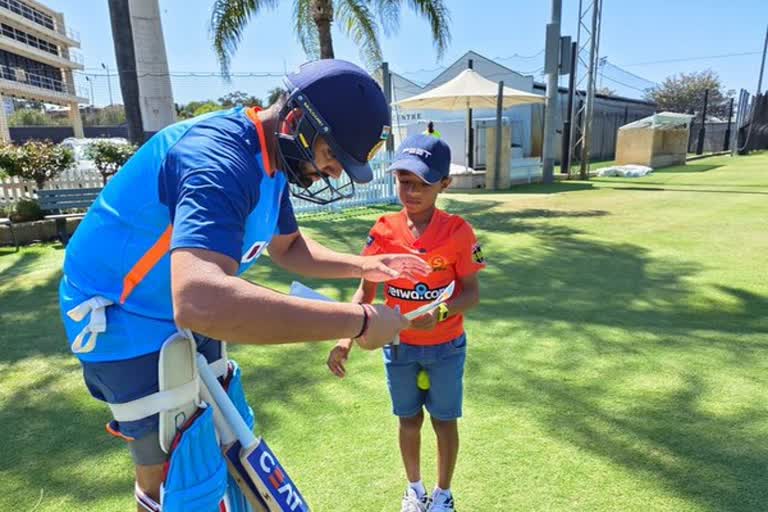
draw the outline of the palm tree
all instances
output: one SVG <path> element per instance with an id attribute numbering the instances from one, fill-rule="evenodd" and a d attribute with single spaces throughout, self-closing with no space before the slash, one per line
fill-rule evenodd
<path id="1" fill-rule="evenodd" d="M 379 39 L 379 27 L 387 36 L 396 33 L 399 26 L 400 13 L 404 0 L 294 0 L 295 34 L 309 58 L 334 58 L 331 28 L 334 22 L 338 22 L 339 26 L 361 49 L 361 56 L 369 67 L 373 68 L 381 63 L 382 57 Z M 230 60 L 236 51 L 244 29 L 251 17 L 266 9 L 275 9 L 280 0 L 215 0 L 210 25 L 215 51 L 223 73 L 228 75 Z M 426 19 L 430 26 L 432 38 L 438 57 L 442 58 L 450 40 L 449 22 L 451 18 L 443 0 L 407 0 L 408 6 Z"/>

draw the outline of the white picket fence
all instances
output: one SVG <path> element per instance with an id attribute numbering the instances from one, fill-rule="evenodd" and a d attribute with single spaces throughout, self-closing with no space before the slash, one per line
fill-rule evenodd
<path id="1" fill-rule="evenodd" d="M 383 159 L 378 159 L 373 162 L 374 174 L 374 180 L 369 184 L 357 186 L 355 195 L 351 198 L 338 201 L 329 205 L 319 205 L 303 200 L 293 199 L 294 210 L 298 214 L 310 214 L 326 212 L 338 212 L 345 209 L 375 205 L 390 204 L 397 202 L 397 197 L 393 176 L 385 171 L 389 162 Z M 96 170 L 85 167 L 72 170 L 67 171 L 46 185 L 45 189 L 94 188 L 99 188 L 103 186 L 101 175 Z M 17 177 L 0 180 L 0 208 L 7 208 L 22 199 L 37 199 L 36 188 L 35 182 L 22 180 Z"/>
<path id="2" fill-rule="evenodd" d="M 37 187 L 34 181 L 29 181 L 16 177 L 11 177 L 0 181 L 0 208 L 6 208 L 11 206 L 20 200 L 25 199 L 33 200 L 37 198 Z M 99 188 L 104 185 L 100 174 L 94 170 L 91 172 L 87 170 L 78 169 L 65 172 L 54 180 L 46 184 L 45 189 Z"/>
<path id="3" fill-rule="evenodd" d="M 354 196 L 350 198 L 341 200 L 327 205 L 318 205 L 304 200 L 292 199 L 294 210 L 297 214 L 311 214 L 327 212 L 339 212 L 349 208 L 355 208 L 375 205 L 392 204 L 398 201 L 395 185 L 394 176 L 386 172 L 389 162 L 384 159 L 377 159 L 372 162 L 375 177 L 370 183 L 356 186 Z"/>

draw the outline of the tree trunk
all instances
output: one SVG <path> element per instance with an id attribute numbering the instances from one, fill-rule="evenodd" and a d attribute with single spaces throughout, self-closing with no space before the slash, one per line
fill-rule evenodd
<path id="1" fill-rule="evenodd" d="M 109 6 L 113 38 L 121 90 L 124 104 L 129 138 L 134 144 L 141 145 L 145 139 L 140 107 L 140 97 L 138 81 L 136 70 L 136 63 L 131 21 L 130 15 L 129 0 L 109 0 Z"/>
<path id="2" fill-rule="evenodd" d="M 333 59 L 334 55 L 331 31 L 333 19 L 333 6 L 331 0 L 312 0 L 311 5 L 311 13 L 318 30 L 320 47 L 320 55 L 321 59 Z"/>

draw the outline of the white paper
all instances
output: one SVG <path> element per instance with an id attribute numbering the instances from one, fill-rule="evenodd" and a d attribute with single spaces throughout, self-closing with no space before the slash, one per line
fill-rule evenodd
<path id="1" fill-rule="evenodd" d="M 419 308 L 404 315 L 407 319 L 411 320 L 429 313 L 436 309 L 439 305 L 447 300 L 453 295 L 455 288 L 455 281 L 452 281 L 440 294 L 435 300 Z M 291 285 L 289 294 L 296 297 L 329 302 L 337 302 L 332 299 L 295 280 Z"/>
<path id="2" fill-rule="evenodd" d="M 336 301 L 295 280 L 291 285 L 289 295 L 301 298 L 329 302 L 336 302 Z"/>

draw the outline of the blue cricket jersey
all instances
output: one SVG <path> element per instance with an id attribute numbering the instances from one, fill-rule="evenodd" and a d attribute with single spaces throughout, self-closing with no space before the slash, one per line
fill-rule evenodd
<path id="1" fill-rule="evenodd" d="M 112 179 L 97 198 L 68 244 L 64 264 L 64 281 L 83 297 L 102 296 L 112 301 L 126 312 L 155 320 L 174 322 L 170 278 L 170 251 L 181 248 L 207 249 L 226 255 L 240 262 L 238 274 L 250 267 L 275 235 L 292 233 L 298 230 L 284 173 L 271 170 L 265 148 L 263 130 L 254 109 L 247 110 L 242 107 L 209 114 L 168 126 L 146 142 Z"/>

